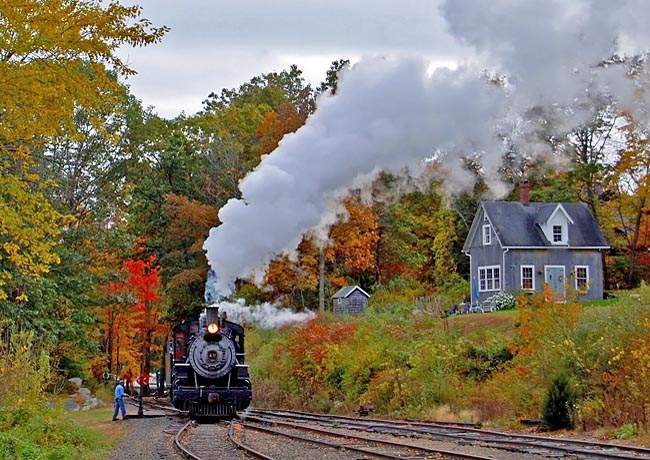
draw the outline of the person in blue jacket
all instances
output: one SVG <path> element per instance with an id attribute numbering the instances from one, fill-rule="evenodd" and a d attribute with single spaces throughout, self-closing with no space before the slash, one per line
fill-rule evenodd
<path id="1" fill-rule="evenodd" d="M 117 421 L 118 411 L 122 410 L 121 411 L 122 415 L 122 420 L 127 419 L 125 406 L 123 401 L 124 393 L 125 393 L 123 383 L 120 379 L 115 388 L 115 407 L 112 421 Z"/>

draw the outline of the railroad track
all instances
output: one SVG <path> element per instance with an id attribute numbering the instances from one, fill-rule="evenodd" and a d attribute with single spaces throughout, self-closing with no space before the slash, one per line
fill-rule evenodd
<path id="1" fill-rule="evenodd" d="M 244 443 L 236 444 L 229 439 L 229 429 L 232 430 L 233 426 L 227 422 L 211 423 L 198 423 L 195 421 L 187 421 L 176 433 L 173 444 L 178 454 L 183 458 L 194 460 L 227 460 L 245 458 L 265 458 L 260 456 L 255 456 L 256 452 Z"/>
<path id="2" fill-rule="evenodd" d="M 426 458 L 480 460 L 529 460 L 555 458 L 586 459 L 650 460 L 650 449 L 638 447 L 573 439 L 510 433 L 481 429 L 472 424 L 406 421 L 321 415 L 301 412 L 258 410 L 250 410 L 241 414 L 238 420 L 210 424 L 186 423 L 175 436 L 175 445 L 183 457 L 194 460 L 218 460 L 234 458 L 254 458 L 270 460 L 307 459 L 357 460 L 361 458 L 420 459 Z"/>
<path id="3" fill-rule="evenodd" d="M 195 460 L 219 460 L 240 457 L 217 441 L 227 429 L 229 441 L 248 458 L 271 460 L 301 459 L 336 460 L 357 460 L 361 458 L 407 459 L 420 458 L 479 460 L 495 460 L 494 456 L 484 456 L 429 448 L 402 441 L 373 438 L 369 436 L 337 433 L 331 430 L 314 428 L 307 429 L 303 426 L 275 428 L 271 428 L 262 423 L 237 420 L 228 424 L 221 422 L 217 424 L 200 424 L 189 420 L 178 432 L 175 437 L 175 447 L 184 458 Z M 288 439 L 288 443 L 278 440 L 279 438 Z"/>
<path id="4" fill-rule="evenodd" d="M 251 448 L 257 458 L 272 460 L 286 458 L 287 453 L 283 454 L 276 449 L 271 449 L 272 453 L 268 454 L 260 452 L 261 447 L 274 445 L 281 446 L 283 443 L 273 442 L 273 438 L 284 437 L 291 441 L 292 449 L 299 453 L 288 458 L 319 459 L 356 460 L 360 458 L 404 459 L 425 458 L 475 460 L 494 460 L 495 457 L 437 448 L 416 443 L 409 440 L 390 439 L 351 433 L 287 422 L 274 423 L 275 427 L 269 427 L 269 422 L 257 420 L 253 421 L 233 421 L 234 431 L 252 430 L 258 433 L 254 438 L 254 442 L 257 447 Z"/>
<path id="5" fill-rule="evenodd" d="M 321 427 L 349 431 L 360 431 L 388 436 L 408 437 L 412 440 L 441 440 L 452 441 L 460 445 L 469 445 L 497 449 L 503 452 L 516 452 L 534 458 L 562 457 L 584 459 L 650 460 L 650 449 L 646 448 L 609 443 L 555 437 L 508 433 L 494 430 L 483 430 L 474 425 L 450 423 L 403 421 L 323 415 L 289 411 L 250 410 L 243 416 L 247 421 L 269 425 L 293 427 L 300 425 L 304 427 Z"/>
<path id="6" fill-rule="evenodd" d="M 174 440 L 174 444 L 177 450 L 186 458 L 196 460 L 202 460 L 197 453 L 193 452 L 189 447 L 187 447 L 183 441 L 184 436 L 186 436 L 189 430 L 193 423 L 190 419 L 185 425 L 183 425 L 180 429 L 175 436 Z"/>

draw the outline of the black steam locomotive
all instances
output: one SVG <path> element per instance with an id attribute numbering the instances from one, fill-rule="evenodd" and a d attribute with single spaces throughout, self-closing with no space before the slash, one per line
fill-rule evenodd
<path id="1" fill-rule="evenodd" d="M 173 340 L 169 348 L 171 376 L 171 400 L 175 407 L 188 412 L 193 417 L 230 417 L 249 406 L 252 398 L 252 389 L 247 366 L 245 362 L 244 330 L 242 326 L 226 320 L 226 314 L 220 315 L 218 307 L 210 306 L 201 314 L 199 321 L 190 321 L 179 324 L 173 328 Z"/>

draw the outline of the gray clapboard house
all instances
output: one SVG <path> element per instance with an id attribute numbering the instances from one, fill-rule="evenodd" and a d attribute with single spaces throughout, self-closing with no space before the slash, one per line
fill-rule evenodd
<path id="1" fill-rule="evenodd" d="M 463 247 L 463 252 L 470 257 L 471 295 L 473 303 L 481 303 L 487 298 L 501 291 L 513 293 L 531 291 L 543 292 L 545 284 L 555 293 L 562 297 L 568 289 L 576 291 L 581 300 L 603 299 L 603 275 L 602 254 L 609 246 L 588 207 L 579 203 L 530 203 L 528 196 L 528 186 L 522 185 L 521 202 L 481 202 Z"/>
<path id="2" fill-rule="evenodd" d="M 332 297 L 333 305 L 333 312 L 337 314 L 352 314 L 363 313 L 366 309 L 368 305 L 370 295 L 358 286 L 347 286 L 342 288 Z"/>

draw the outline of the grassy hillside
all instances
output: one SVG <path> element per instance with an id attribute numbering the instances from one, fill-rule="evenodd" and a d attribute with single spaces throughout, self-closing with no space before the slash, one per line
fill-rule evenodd
<path id="1" fill-rule="evenodd" d="M 255 390 L 254 403 L 258 406 L 279 406 L 326 412 L 352 412 L 362 405 L 372 406 L 376 414 L 428 418 L 445 418 L 513 426 L 522 418 L 540 418 L 558 382 L 567 381 L 569 414 L 571 423 L 579 429 L 607 428 L 617 432 L 635 432 L 646 428 L 650 410 L 650 290 L 646 286 L 613 301 L 587 305 L 569 301 L 563 304 L 547 303 L 541 297 L 529 299 L 514 310 L 459 316 L 442 319 L 415 312 L 405 306 L 395 309 L 374 306 L 362 317 L 335 317 L 327 313 L 311 323 L 278 331 L 249 330 L 248 349 Z"/>

